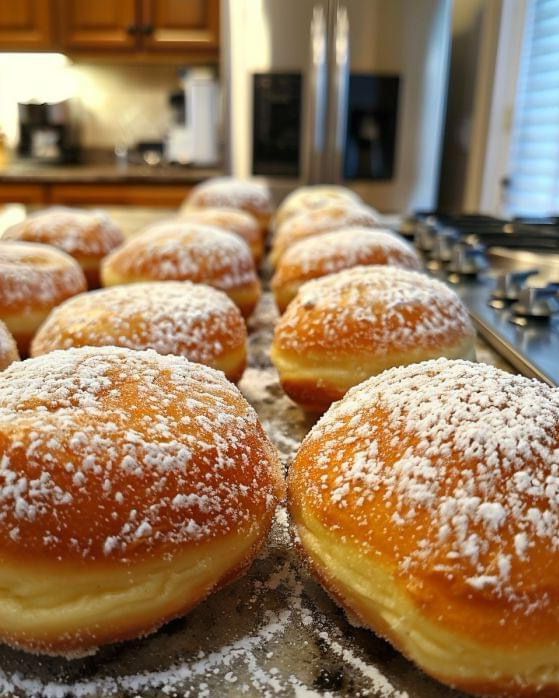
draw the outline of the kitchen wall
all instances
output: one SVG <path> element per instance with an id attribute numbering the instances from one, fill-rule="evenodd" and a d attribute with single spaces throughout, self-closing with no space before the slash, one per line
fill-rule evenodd
<path id="1" fill-rule="evenodd" d="M 117 143 L 133 143 L 139 140 L 158 140 L 163 136 L 169 124 L 170 113 L 168 105 L 168 94 L 178 87 L 178 68 L 174 66 L 160 65 L 124 65 L 120 66 L 90 65 L 75 65 L 74 70 L 77 76 L 82 115 L 83 133 L 82 142 L 85 147 L 105 147 L 112 148 Z"/>
<path id="2" fill-rule="evenodd" d="M 91 63 L 70 63 L 62 54 L 0 54 L 0 127 L 6 132 L 10 145 L 17 143 L 17 100 L 35 98 L 50 100 L 75 95 L 82 128 L 82 145 L 87 148 L 104 148 L 113 149 L 116 144 L 128 145 L 139 140 L 161 139 L 169 123 L 168 94 L 179 86 L 178 77 L 181 66 L 165 65 L 127 65 Z"/>

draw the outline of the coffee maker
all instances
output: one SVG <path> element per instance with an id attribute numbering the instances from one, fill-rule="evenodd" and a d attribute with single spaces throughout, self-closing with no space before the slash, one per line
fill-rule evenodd
<path id="1" fill-rule="evenodd" d="M 18 102 L 19 126 L 20 137 L 18 147 L 18 153 L 20 157 L 43 163 L 57 164 L 72 163 L 79 161 L 78 129 L 73 106 L 71 98 L 57 102 Z"/>

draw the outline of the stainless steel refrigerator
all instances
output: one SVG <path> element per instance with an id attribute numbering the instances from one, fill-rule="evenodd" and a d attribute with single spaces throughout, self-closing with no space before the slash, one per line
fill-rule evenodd
<path id="1" fill-rule="evenodd" d="M 294 187 L 304 183 L 342 182 L 356 190 L 367 201 L 384 212 L 404 212 L 419 208 L 432 208 L 436 201 L 446 98 L 451 25 L 451 0 L 222 0 L 222 78 L 226 132 L 226 158 L 231 174 L 242 177 L 259 177 L 268 181 L 279 198 Z"/>

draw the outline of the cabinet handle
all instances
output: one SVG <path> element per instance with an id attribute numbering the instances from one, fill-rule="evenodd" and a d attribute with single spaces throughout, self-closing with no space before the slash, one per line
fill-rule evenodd
<path id="1" fill-rule="evenodd" d="M 155 28 L 153 24 L 146 24 L 140 27 L 140 32 L 147 36 L 153 34 L 155 29 Z"/>
<path id="2" fill-rule="evenodd" d="M 140 33 L 142 29 L 143 28 L 139 25 L 135 24 L 130 24 L 126 29 L 127 33 L 130 35 L 136 35 Z"/>

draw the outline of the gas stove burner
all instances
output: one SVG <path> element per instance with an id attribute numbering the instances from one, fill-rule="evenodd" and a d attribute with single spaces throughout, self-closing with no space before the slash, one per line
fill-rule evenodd
<path id="1" fill-rule="evenodd" d="M 449 281 L 455 283 L 459 281 L 464 277 L 474 278 L 487 269 L 489 265 L 486 254 L 486 248 L 482 245 L 474 245 L 466 243 L 459 243 L 452 246 L 450 262 L 448 266 L 449 277 Z"/>
<path id="2" fill-rule="evenodd" d="M 544 287 L 530 287 L 524 288 L 520 291 L 518 301 L 511 308 L 513 315 L 510 319 L 511 322 L 524 326 L 528 319 L 539 320 L 548 320 L 553 315 L 559 312 L 559 283 L 552 283 Z"/>
<path id="3" fill-rule="evenodd" d="M 506 220 L 478 214 L 459 215 L 447 214 L 437 211 L 423 211 L 415 214 L 402 227 L 414 233 L 417 246 L 421 249 L 428 270 L 435 276 L 450 283 L 464 302 L 479 333 L 491 346 L 521 372 L 552 385 L 559 384 L 559 283 L 549 283 L 559 281 L 559 218 Z M 537 283 L 539 287 L 527 286 Z"/>
<path id="4" fill-rule="evenodd" d="M 437 234 L 436 224 L 428 219 L 424 221 L 417 222 L 414 233 L 414 243 L 419 250 L 423 252 L 430 252 L 434 245 Z"/>
<path id="5" fill-rule="evenodd" d="M 431 250 L 431 258 L 437 262 L 446 263 L 451 261 L 452 257 L 452 251 L 455 245 L 460 242 L 460 235 L 454 228 L 448 227 L 444 227 L 437 230 L 435 236 Z"/>
<path id="6" fill-rule="evenodd" d="M 473 244 L 482 244 L 488 247 L 500 246 L 511 249 L 553 253 L 559 250 L 559 217 L 543 218 L 529 218 L 509 220 L 478 214 L 465 214 L 455 215 L 436 211 L 432 212 L 419 212 L 405 220 L 400 231 L 409 237 L 416 236 L 416 243 L 420 250 L 431 252 L 433 245 L 434 231 L 449 227 L 454 229 L 463 241 Z M 431 229 L 431 236 L 425 239 L 426 233 L 420 233 L 419 229 L 423 225 Z"/>
<path id="7" fill-rule="evenodd" d="M 505 306 L 507 302 L 517 301 L 521 292 L 529 278 L 539 273 L 537 269 L 529 269 L 520 271 L 506 272 L 498 276 L 496 286 L 491 295 L 492 300 L 489 305 L 497 308 Z"/>

